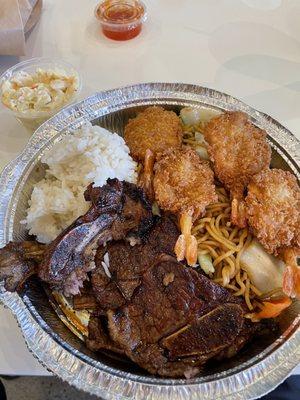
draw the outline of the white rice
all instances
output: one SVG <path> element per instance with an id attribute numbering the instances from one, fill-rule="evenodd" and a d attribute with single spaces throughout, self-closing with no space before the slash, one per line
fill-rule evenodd
<path id="1" fill-rule="evenodd" d="M 130 182 L 136 183 L 136 164 L 129 155 L 129 150 L 123 139 L 118 135 L 98 126 L 93 126 L 88 123 L 70 135 L 65 137 L 51 148 L 42 158 L 42 162 L 48 165 L 45 178 L 35 185 L 30 200 L 26 218 L 23 222 L 27 226 L 29 233 L 36 236 L 38 241 L 45 243 L 51 242 L 61 231 L 67 227 L 77 218 L 88 210 L 90 204 L 84 200 L 83 194 L 86 188 L 90 183 L 94 182 L 94 186 L 101 186 L 105 184 L 108 178 L 116 178 Z"/>

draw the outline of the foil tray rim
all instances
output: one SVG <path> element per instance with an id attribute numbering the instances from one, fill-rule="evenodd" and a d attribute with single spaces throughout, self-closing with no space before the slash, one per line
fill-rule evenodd
<path id="1" fill-rule="evenodd" d="M 139 377 L 137 380 L 131 374 L 119 373 L 108 367 L 100 369 L 101 363 L 97 362 L 93 365 L 81 357 L 78 351 L 62 345 L 57 337 L 49 332 L 38 318 L 30 302 L 14 293 L 6 292 L 0 283 L 0 299 L 15 315 L 29 349 L 47 369 L 78 388 L 108 399 L 170 399 L 199 398 L 199 393 L 203 399 L 254 399 L 270 391 L 282 381 L 300 361 L 300 318 L 298 317 L 291 326 L 289 332 L 285 332 L 286 338 L 272 347 L 273 351 L 254 364 L 249 363 L 242 372 L 232 370 L 232 374 L 216 374 L 217 380 L 202 382 L 196 379 L 190 381 Z M 257 125 L 267 130 L 271 138 L 275 141 L 282 156 L 286 158 L 291 168 L 299 178 L 300 164 L 300 143 L 289 131 L 268 115 L 258 111 L 229 95 L 207 88 L 189 84 L 175 83 L 145 83 L 97 93 L 75 104 L 68 106 L 38 128 L 21 154 L 3 170 L 0 180 L 0 247 L 12 239 L 13 229 L 10 216 L 14 211 L 14 195 L 22 189 L 22 181 L 26 175 L 26 171 L 44 148 L 48 147 L 59 134 L 70 132 L 83 124 L 85 120 L 92 120 L 115 111 L 134 106 L 153 104 L 170 104 L 202 106 L 225 110 L 239 109 L 248 113 Z"/>

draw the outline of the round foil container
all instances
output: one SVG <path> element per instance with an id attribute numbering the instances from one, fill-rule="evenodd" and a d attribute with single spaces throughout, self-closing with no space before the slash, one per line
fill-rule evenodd
<path id="1" fill-rule="evenodd" d="M 50 305 L 48 297 L 38 280 L 32 280 L 23 295 L 6 292 L 0 283 L 0 299 L 15 315 L 29 349 L 46 368 L 70 384 L 78 388 L 106 399 L 170 399 L 174 400 L 193 399 L 255 399 L 272 390 L 288 376 L 292 370 L 300 361 L 300 305 L 297 301 L 279 317 L 280 332 L 254 341 L 248 345 L 234 358 L 222 361 L 216 361 L 205 367 L 201 376 L 189 380 L 154 377 L 131 363 L 105 353 L 97 354 L 90 352 L 78 338 L 64 325 Z M 4 169 L 0 182 L 0 247 L 12 240 L 16 241 L 25 239 L 27 234 L 24 225 L 19 223 L 24 217 L 33 184 L 44 176 L 44 168 L 40 161 L 42 154 L 64 135 L 79 127 L 87 120 L 123 135 L 124 124 L 140 110 L 149 105 L 160 105 L 178 112 L 182 107 L 189 106 L 218 111 L 229 110 L 240 110 L 249 114 L 253 123 L 267 132 L 269 141 L 272 147 L 272 166 L 290 170 L 299 178 L 300 174 L 300 144 L 290 132 L 269 116 L 257 111 L 231 96 L 206 88 L 192 85 L 165 83 L 149 83 L 98 93 L 74 105 L 67 107 L 45 123 L 37 130 L 22 153 Z"/>

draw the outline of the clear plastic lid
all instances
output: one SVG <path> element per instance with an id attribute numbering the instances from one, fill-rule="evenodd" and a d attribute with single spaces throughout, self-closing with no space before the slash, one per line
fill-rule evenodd
<path id="1" fill-rule="evenodd" d="M 101 24 L 104 29 L 108 29 L 112 31 L 124 31 L 128 30 L 133 29 L 144 22 L 147 18 L 146 7 L 143 2 L 134 0 L 105 0 L 98 4 L 95 9 L 95 17 L 99 20 Z"/>

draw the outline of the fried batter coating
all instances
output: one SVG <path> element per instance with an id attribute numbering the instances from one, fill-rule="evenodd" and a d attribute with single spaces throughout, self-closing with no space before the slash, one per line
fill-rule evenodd
<path id="1" fill-rule="evenodd" d="M 197 258 L 197 240 L 191 233 L 193 220 L 205 211 L 205 207 L 211 203 L 217 201 L 214 182 L 214 175 L 208 163 L 201 160 L 196 151 L 190 148 L 183 148 L 180 150 L 169 150 L 162 154 L 156 163 L 154 169 L 155 173 L 153 183 L 155 197 L 159 205 L 162 209 L 179 215 L 180 219 L 180 226 L 182 234 L 178 238 L 175 248 L 175 252 L 178 260 L 182 260 L 186 258 L 189 265 L 195 265 Z"/>
<path id="2" fill-rule="evenodd" d="M 252 176 L 264 169 L 269 167 L 271 156 L 271 150 L 269 145 L 266 140 L 266 132 L 254 126 L 249 120 L 247 114 L 237 111 L 235 112 L 227 112 L 212 119 L 207 125 L 205 129 L 204 135 L 208 145 L 208 151 L 210 158 L 214 165 L 214 170 L 217 177 L 225 186 L 230 191 L 233 202 L 232 222 L 242 227 L 245 226 L 245 220 L 243 216 L 237 217 L 238 213 L 243 214 L 243 193 Z"/>
<path id="3" fill-rule="evenodd" d="M 236 112 L 227 112 L 213 119 L 208 123 L 204 133 L 205 139 L 209 145 L 208 149 L 210 157 L 214 164 L 215 172 L 218 178 L 226 187 L 233 194 L 237 197 L 242 197 L 244 189 L 248 184 L 252 176 L 269 166 L 271 158 L 271 151 L 270 147 L 266 141 L 266 132 L 254 126 L 249 120 L 247 114 L 238 111 Z"/>
<path id="4" fill-rule="evenodd" d="M 190 148 L 183 148 L 180 150 L 171 150 L 164 152 L 156 163 L 154 167 L 155 174 L 153 182 L 156 200 L 161 208 L 176 214 L 192 211 L 194 220 L 204 212 L 207 205 L 217 200 L 214 182 L 214 175 L 208 163 L 201 160 L 196 151 Z"/>
<path id="5" fill-rule="evenodd" d="M 246 198 L 246 213 L 249 225 L 255 235 L 269 253 L 278 254 L 281 250 L 280 248 L 293 246 L 300 247 L 299 239 L 300 219 L 300 190 L 295 176 L 289 172 L 278 169 L 267 169 L 254 176 L 248 186 L 248 194 Z"/>
<path id="6" fill-rule="evenodd" d="M 182 127 L 179 117 L 172 111 L 167 111 L 161 107 L 153 106 L 154 107 L 149 107 L 128 122 L 125 128 L 124 138 L 130 150 L 132 157 L 138 161 L 144 162 L 147 149 L 151 150 L 154 155 L 162 152 L 168 149 L 177 148 L 181 147 L 183 134 Z"/>

